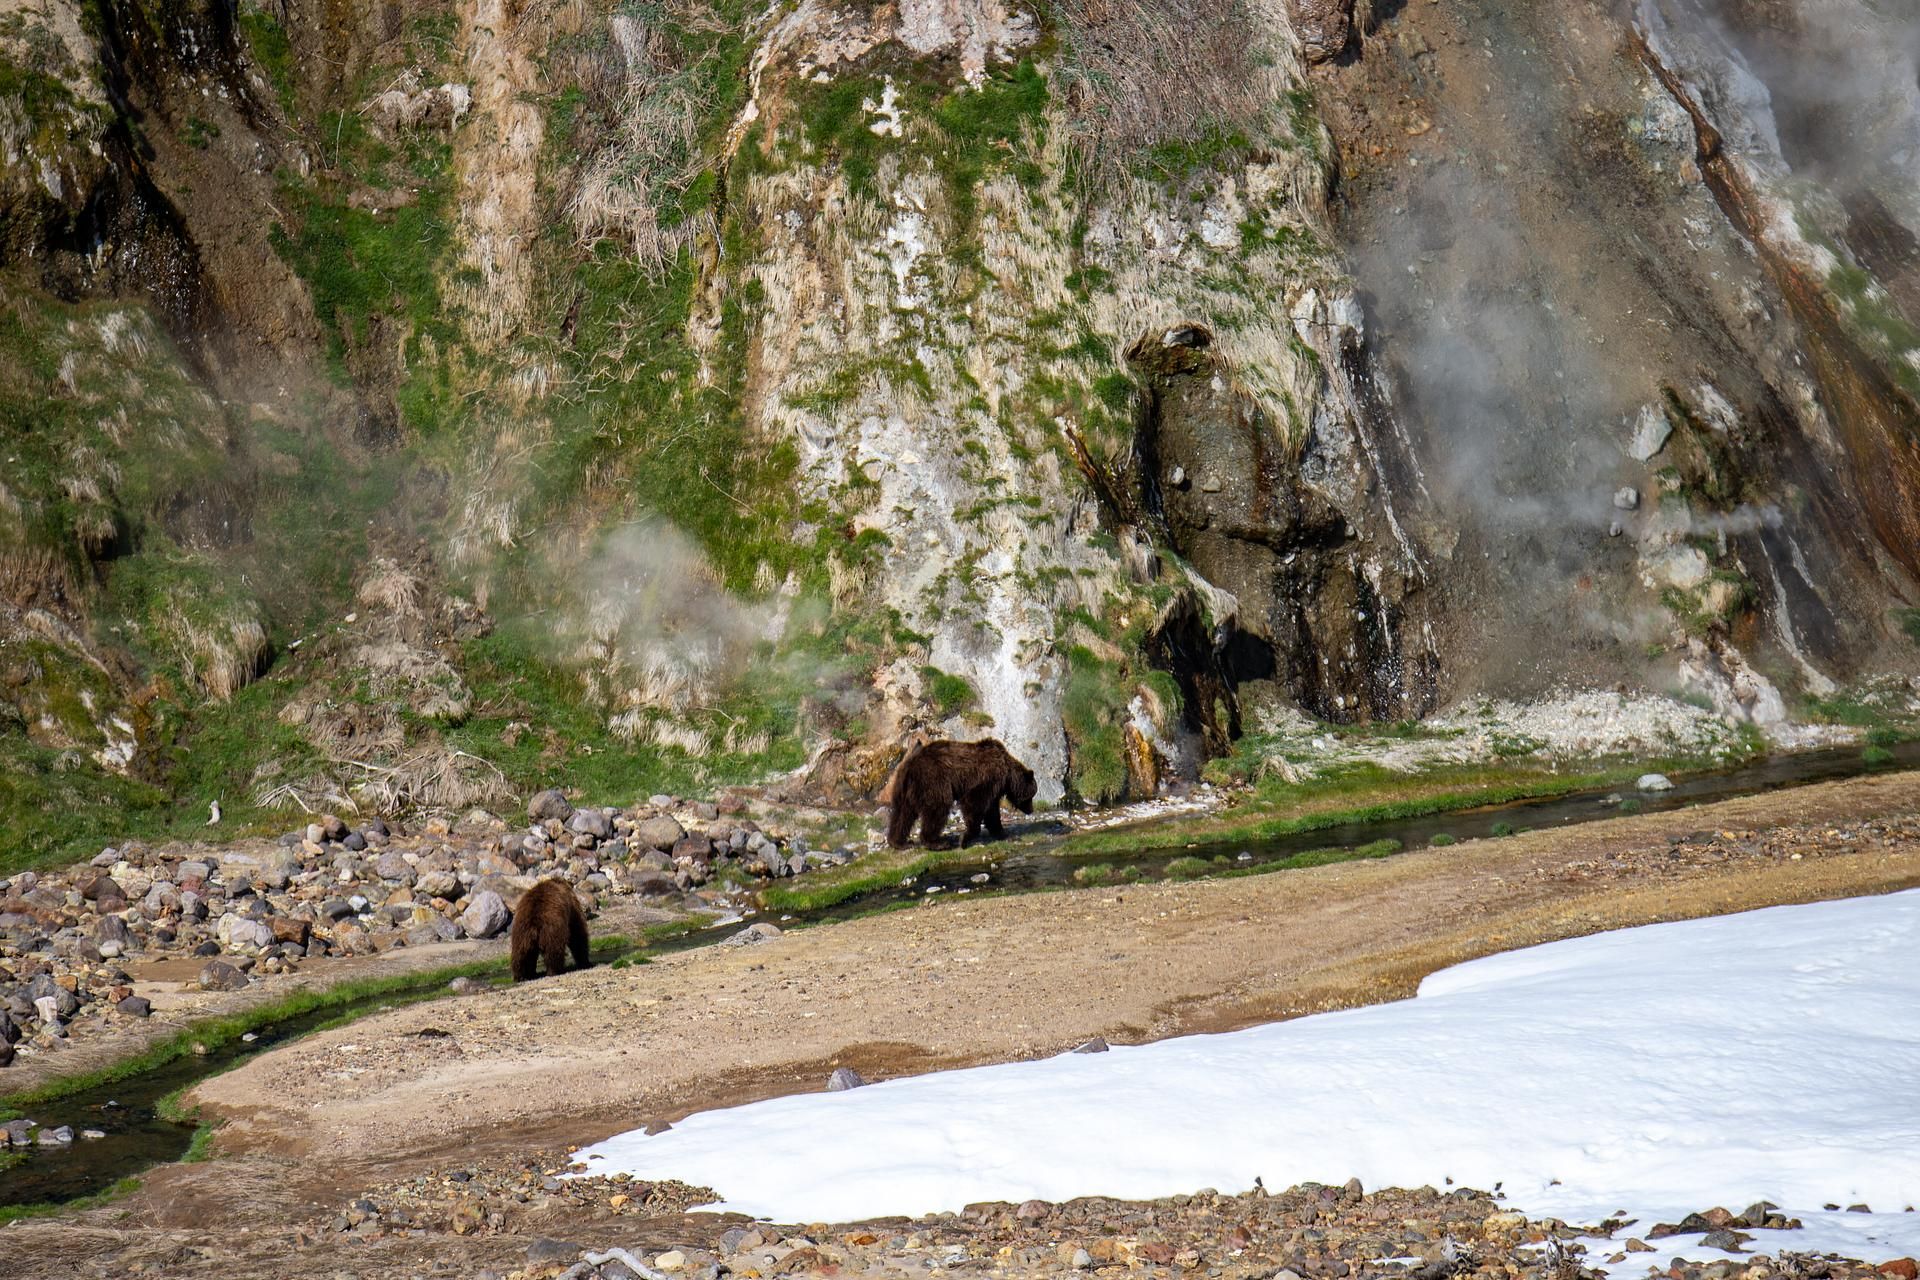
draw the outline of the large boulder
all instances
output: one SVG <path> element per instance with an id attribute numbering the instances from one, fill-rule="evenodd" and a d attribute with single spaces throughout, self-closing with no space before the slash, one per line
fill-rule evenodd
<path id="1" fill-rule="evenodd" d="M 637 847 L 649 847 L 663 852 L 670 851 L 686 832 L 677 821 L 668 816 L 660 815 L 640 822 L 635 827 L 633 835 Z"/>
<path id="2" fill-rule="evenodd" d="M 475 938 L 485 939 L 494 937 L 506 929 L 512 917 L 505 903 L 499 894 L 490 890 L 484 890 L 474 895 L 467 908 L 460 918 L 460 923 L 468 935 Z"/>

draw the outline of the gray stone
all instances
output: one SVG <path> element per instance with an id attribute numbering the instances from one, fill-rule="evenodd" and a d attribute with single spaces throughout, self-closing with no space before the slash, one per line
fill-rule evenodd
<path id="1" fill-rule="evenodd" d="M 757 922 L 731 935 L 721 945 L 739 946 L 759 944 L 779 937 L 781 932 L 774 924 L 763 922 Z"/>
<path id="2" fill-rule="evenodd" d="M 664 815 L 648 819 L 636 825 L 633 835 L 637 846 L 653 848 L 662 851 L 669 851 L 686 833 L 677 821 Z"/>
<path id="3" fill-rule="evenodd" d="M 1108 1053 L 1110 1046 L 1103 1038 L 1096 1036 L 1077 1046 L 1072 1052 L 1080 1054 Z"/>
<path id="4" fill-rule="evenodd" d="M 1672 427 L 1662 412 L 1655 406 L 1649 405 L 1641 409 L 1635 421 L 1628 447 L 1629 454 L 1638 461 L 1645 462 L 1659 454 L 1672 434 Z"/>
<path id="5" fill-rule="evenodd" d="M 573 815 L 574 809 L 561 790 L 549 788 L 538 793 L 531 798 L 528 805 L 528 817 L 536 823 L 551 819 L 565 822 Z"/>
<path id="6" fill-rule="evenodd" d="M 151 1003 L 146 999 L 139 996 L 128 996 L 120 1001 L 116 1006 L 117 1010 L 121 1013 L 136 1017 L 147 1017 L 151 1012 Z"/>
<path id="7" fill-rule="evenodd" d="M 1639 504 L 1640 498 L 1638 490 L 1631 486 L 1624 486 L 1616 491 L 1613 496 L 1613 506 L 1622 510 L 1636 510 Z"/>
<path id="8" fill-rule="evenodd" d="M 374 864 L 375 874 L 384 881 L 412 885 L 416 882 L 416 873 L 413 867 L 398 850 L 389 850 L 381 855 Z"/>
<path id="9" fill-rule="evenodd" d="M 459 921 L 470 937 L 485 939 L 495 937 L 508 926 L 511 916 L 504 902 L 498 893 L 488 890 L 475 895 Z"/>
<path id="10" fill-rule="evenodd" d="M 442 898 L 450 900 L 459 897 L 461 890 L 461 884 L 458 876 L 450 870 L 432 870 L 419 875 L 413 886 L 417 895 Z"/>
<path id="11" fill-rule="evenodd" d="M 862 1087 L 867 1083 L 858 1073 L 847 1067 L 839 1067 L 834 1070 L 829 1077 L 826 1087 L 828 1091 L 845 1091 Z"/>
<path id="12" fill-rule="evenodd" d="M 248 981 L 246 975 L 233 965 L 223 960 L 212 960 L 200 971 L 199 984 L 202 989 L 214 991 L 232 991 L 246 988 Z"/>
<path id="13" fill-rule="evenodd" d="M 74 1141 L 74 1132 L 71 1127 L 63 1125 L 53 1129 L 41 1128 L 36 1135 L 37 1142 L 41 1145 L 68 1145 Z"/>
<path id="14" fill-rule="evenodd" d="M 567 829 L 578 834 L 589 835 L 597 840 L 610 838 L 613 833 L 612 823 L 602 809 L 584 808 L 575 811 L 566 821 Z"/>
<path id="15" fill-rule="evenodd" d="M 293 849 L 279 848 L 266 856 L 256 873 L 259 880 L 271 890 L 283 890 L 290 884 L 293 878 L 302 869 L 298 854 Z"/>
<path id="16" fill-rule="evenodd" d="M 94 940 L 101 944 L 115 944 L 124 951 L 133 945 L 134 939 L 125 919 L 118 915 L 101 916 L 96 925 L 94 931 Z"/>
<path id="17" fill-rule="evenodd" d="M 1636 782 L 1636 789 L 1645 792 L 1662 792 L 1673 789 L 1673 783 L 1664 774 L 1656 773 L 1647 773 L 1639 777 Z"/>
<path id="18" fill-rule="evenodd" d="M 476 995 L 484 993 L 490 989 L 490 984 L 477 978 L 463 976 L 453 979 L 449 984 L 449 990 L 458 995 Z"/>
<path id="19" fill-rule="evenodd" d="M 671 856 L 675 861 L 686 859 L 704 862 L 710 860 L 713 854 L 713 844 L 706 835 L 699 833 L 688 833 L 672 845 Z"/>

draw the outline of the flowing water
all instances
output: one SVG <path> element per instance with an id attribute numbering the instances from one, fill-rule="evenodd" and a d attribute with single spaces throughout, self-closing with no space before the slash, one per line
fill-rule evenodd
<path id="1" fill-rule="evenodd" d="M 1099 863 L 1114 864 L 1145 880 L 1160 879 L 1174 860 L 1198 858 L 1220 871 L 1277 862 L 1312 850 L 1359 847 L 1389 840 L 1411 849 L 1430 845 L 1437 835 L 1466 841 L 1502 832 L 1565 826 L 1619 815 L 1622 797 L 1637 800 L 1643 812 L 1669 811 L 1707 802 L 1858 775 L 1867 769 L 1857 748 L 1781 756 L 1723 771 L 1682 778 L 1669 791 L 1642 793 L 1623 787 L 1412 818 L 1348 823 L 1265 841 L 1153 848 L 1149 844 L 1130 854 L 1064 855 L 1053 849 L 982 846 L 977 856 L 949 861 L 922 875 L 816 911 L 769 917 L 784 925 L 830 922 L 947 895 L 1031 892 L 1075 885 L 1075 871 Z M 99 1085 L 26 1110 L 42 1126 L 100 1130 L 107 1136 L 62 1147 L 34 1148 L 22 1163 L 0 1171 L 0 1206 L 63 1202 L 102 1190 L 153 1165 L 180 1159 L 189 1148 L 196 1126 L 161 1116 L 159 1103 L 169 1095 L 267 1049 L 329 1024 L 446 993 L 445 981 L 423 978 L 419 984 L 257 1028 L 251 1040 L 236 1040 L 205 1055 L 188 1055 L 121 1081 Z M 750 915 L 653 945 L 654 952 L 712 945 L 756 920 Z M 1920 741 L 1893 748 L 1892 770 L 1920 767 Z M 624 955 L 628 948 L 595 946 L 595 962 L 605 963 Z"/>

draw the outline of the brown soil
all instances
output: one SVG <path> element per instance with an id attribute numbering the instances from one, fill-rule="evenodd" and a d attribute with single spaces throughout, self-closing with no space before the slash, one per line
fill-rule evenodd
<path id="1" fill-rule="evenodd" d="M 5 1231 L 5 1252 L 30 1275 L 105 1274 L 105 1259 L 170 1256 L 166 1274 L 196 1274 L 192 1249 L 221 1232 L 217 1274 L 334 1275 L 343 1262 L 334 1245 L 296 1249 L 294 1225 L 330 1215 L 361 1189 L 480 1160 L 508 1159 L 721 1105 L 821 1086 L 833 1065 L 850 1065 L 869 1078 L 1055 1053 L 1093 1035 L 1131 1043 L 1409 996 L 1426 973 L 1476 956 L 1604 929 L 1920 886 L 1920 775 L 1894 775 L 1809 787 L 1701 807 L 1303 871 L 1208 883 L 1080 890 L 993 900 L 963 900 L 790 934 L 757 946 L 708 948 L 617 971 L 605 967 L 471 997 L 394 1010 L 268 1053 L 199 1087 L 189 1099 L 227 1121 L 215 1163 L 158 1170 L 133 1198 L 73 1221 L 19 1224 Z M 369 1243 L 352 1260 L 387 1275 L 413 1256 L 480 1266 L 522 1263 L 526 1236 L 483 1235 Z M 81 1240 L 98 1241 L 102 1270 L 62 1269 Z M 545 1235 L 590 1224 L 537 1223 Z"/>

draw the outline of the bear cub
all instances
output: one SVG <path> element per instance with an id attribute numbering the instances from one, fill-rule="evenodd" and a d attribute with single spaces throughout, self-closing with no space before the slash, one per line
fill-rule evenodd
<path id="1" fill-rule="evenodd" d="M 1006 836 L 1000 818 L 1000 803 L 1003 797 L 1024 813 L 1031 814 L 1036 790 L 1036 776 L 996 739 L 973 742 L 931 741 L 911 751 L 897 768 L 882 797 L 891 803 L 887 839 L 896 848 L 909 844 L 917 822 L 921 843 L 930 848 L 944 847 L 943 833 L 950 808 L 958 802 L 964 822 L 963 847 L 979 838 L 982 828 L 994 840 Z"/>
<path id="2" fill-rule="evenodd" d="M 560 879 L 546 879 L 526 891 L 514 910 L 510 938 L 510 965 L 514 982 L 535 979 L 538 963 L 543 960 L 549 977 L 564 973 L 569 950 L 577 969 L 589 967 L 589 937 L 586 919 L 570 886 Z"/>

